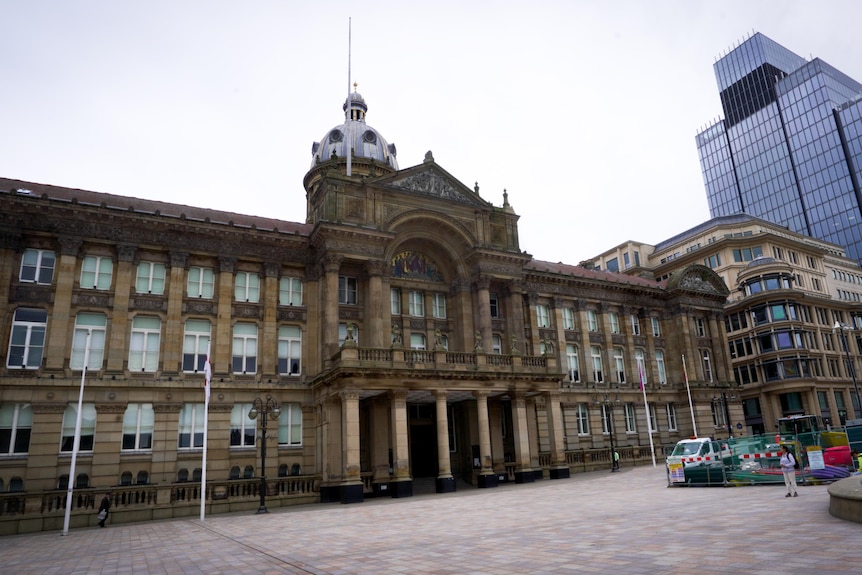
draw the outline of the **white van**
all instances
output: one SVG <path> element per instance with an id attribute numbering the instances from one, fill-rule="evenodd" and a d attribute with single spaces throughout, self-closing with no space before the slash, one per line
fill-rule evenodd
<path id="1" fill-rule="evenodd" d="M 730 464 L 732 452 L 728 444 L 708 437 L 698 438 L 692 437 L 678 442 L 671 453 L 666 459 L 667 471 L 680 470 L 686 467 L 705 465 L 713 465 L 721 463 Z"/>

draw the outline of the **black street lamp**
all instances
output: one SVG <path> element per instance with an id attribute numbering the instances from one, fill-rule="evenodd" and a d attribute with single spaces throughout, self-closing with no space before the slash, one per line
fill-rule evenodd
<path id="1" fill-rule="evenodd" d="M 847 359 L 847 363 L 854 387 L 854 389 L 856 400 L 856 404 L 854 407 L 854 418 L 858 418 L 860 414 L 856 411 L 862 408 L 862 403 L 860 403 L 860 396 L 854 369 L 849 351 L 849 346 L 845 331 L 853 329 L 852 328 L 837 321 L 833 327 L 833 334 L 836 330 L 840 331 Z"/>
<path id="2" fill-rule="evenodd" d="M 253 420 L 257 418 L 259 413 L 261 414 L 260 422 L 261 432 L 261 455 L 260 500 L 260 504 L 257 514 L 268 513 L 265 505 L 266 487 L 266 479 L 265 475 L 266 463 L 266 444 L 267 422 L 267 414 L 273 420 L 277 420 L 280 415 L 280 408 L 277 401 L 269 395 L 265 399 L 257 398 L 253 401 L 252 408 L 249 413 L 249 418 Z"/>
<path id="3" fill-rule="evenodd" d="M 608 394 L 604 394 L 603 398 L 596 397 L 594 402 L 597 407 L 604 407 L 603 414 L 608 427 L 610 441 L 611 463 L 611 472 L 619 471 L 619 464 L 616 454 L 614 440 L 613 407 L 620 404 L 620 399 L 611 400 Z"/>

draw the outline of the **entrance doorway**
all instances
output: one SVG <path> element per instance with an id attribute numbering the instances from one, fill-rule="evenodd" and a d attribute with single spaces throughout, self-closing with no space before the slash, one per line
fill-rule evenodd
<path id="1" fill-rule="evenodd" d="M 408 408 L 409 446 L 409 454 L 411 465 L 411 474 L 413 478 L 436 477 L 438 473 L 437 444 L 437 434 L 435 416 L 435 406 L 431 404 L 411 404 Z"/>

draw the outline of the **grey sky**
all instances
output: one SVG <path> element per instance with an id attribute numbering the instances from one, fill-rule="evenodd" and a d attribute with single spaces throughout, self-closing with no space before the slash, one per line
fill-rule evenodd
<path id="1" fill-rule="evenodd" d="M 352 78 L 369 106 L 367 122 L 397 146 L 400 168 L 417 165 L 431 149 L 438 164 L 471 188 L 478 180 L 482 197 L 500 206 L 504 187 L 520 219 L 521 247 L 539 259 L 577 263 L 629 239 L 656 243 L 709 218 L 694 139 L 696 131 L 721 113 L 712 66 L 715 59 L 753 31 L 760 31 L 801 55 L 819 57 L 858 80 L 862 80 L 858 34 L 862 3 L 851 1 L 546 1 L 328 2 L 187 0 L 183 1 L 0 1 L 0 65 L 4 80 L 0 95 L 0 176 L 297 221 L 305 219 L 304 175 L 311 164 L 311 144 L 344 119 L 341 107 L 347 92 L 347 17 L 353 22 Z"/>

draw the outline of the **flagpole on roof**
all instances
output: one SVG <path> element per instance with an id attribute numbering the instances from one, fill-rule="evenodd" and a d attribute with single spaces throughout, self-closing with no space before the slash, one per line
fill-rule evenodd
<path id="1" fill-rule="evenodd" d="M 208 343 L 206 359 L 204 368 L 205 374 L 205 381 L 204 385 L 205 399 L 203 437 L 200 502 L 200 519 L 202 523 L 205 519 L 206 490 L 207 484 L 207 453 L 208 431 L 208 411 L 211 392 L 211 379 L 212 371 L 210 359 L 211 343 L 211 339 Z M 194 434 L 192 429 L 192 439 Z"/>
<path id="2" fill-rule="evenodd" d="M 352 18 L 349 17 L 348 50 L 348 82 L 346 106 L 347 131 L 345 148 L 346 148 L 347 159 L 346 176 L 352 176 L 351 162 L 352 158 L 353 134 L 351 100 L 351 58 L 352 36 Z"/>
<path id="3" fill-rule="evenodd" d="M 72 452 L 69 475 L 67 483 L 67 492 L 64 521 L 63 530 L 61 534 L 64 536 L 68 534 L 70 523 L 70 515 L 72 507 L 74 483 L 75 485 L 76 462 L 80 444 L 82 420 L 83 399 L 87 366 L 89 358 L 89 350 L 90 332 L 88 331 L 85 339 L 84 360 L 83 364 L 77 410 Z"/>

